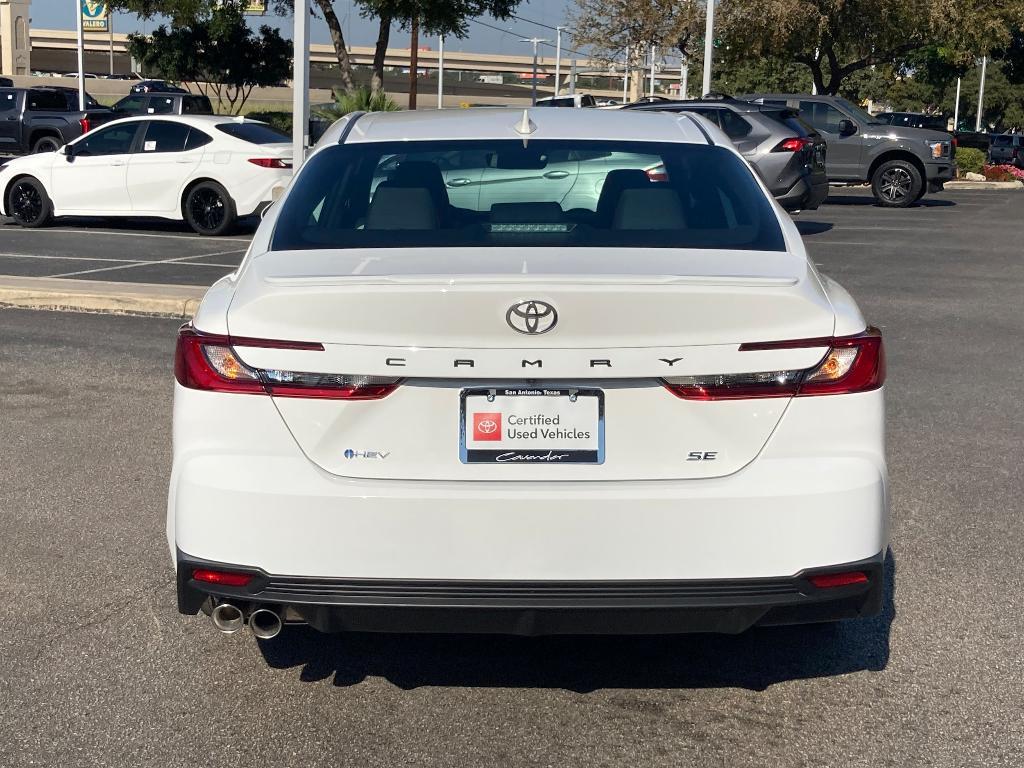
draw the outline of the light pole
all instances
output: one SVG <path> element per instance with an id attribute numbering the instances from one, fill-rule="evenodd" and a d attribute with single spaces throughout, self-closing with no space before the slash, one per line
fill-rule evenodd
<path id="1" fill-rule="evenodd" d="M 959 130 L 959 113 L 960 107 L 961 85 L 961 78 L 958 76 L 957 81 L 956 96 L 954 114 L 954 121 L 953 130 L 955 131 Z"/>
<path id="2" fill-rule="evenodd" d="M 680 68 L 680 98 L 684 100 L 688 99 L 688 85 L 689 67 L 687 59 L 684 56 Z"/>
<path id="3" fill-rule="evenodd" d="M 81 0 L 75 0 L 75 10 L 77 22 L 77 54 L 78 76 L 79 106 L 80 111 L 86 111 L 86 106 L 85 88 L 84 77 L 84 31 L 82 13 Z"/>
<path id="4" fill-rule="evenodd" d="M 438 70 L 437 109 L 443 109 L 443 86 L 444 64 L 444 35 L 439 35 L 439 41 L 438 64 Z"/>
<path id="5" fill-rule="evenodd" d="M 629 58 L 629 49 L 627 45 L 623 74 L 623 91 L 622 102 L 623 104 L 627 103 L 628 95 L 628 83 L 630 67 Z"/>
<path id="6" fill-rule="evenodd" d="M 987 56 L 983 56 L 982 63 L 978 102 L 978 109 L 976 121 L 976 132 L 980 132 L 982 127 L 982 122 L 985 84 L 987 63 Z"/>
<path id="7" fill-rule="evenodd" d="M 650 49 L 650 76 L 649 95 L 654 97 L 655 89 L 656 48 L 653 44 Z"/>
<path id="8" fill-rule="evenodd" d="M 561 83 L 561 43 L 563 26 L 556 26 L 556 54 L 555 77 L 555 90 L 554 94 L 556 97 L 560 95 Z"/>
<path id="9" fill-rule="evenodd" d="M 538 45 L 541 43 L 550 43 L 549 40 L 534 37 L 530 38 L 521 39 L 520 42 L 532 43 L 533 49 L 532 78 L 532 104 L 536 106 L 537 100 L 537 75 L 538 53 Z"/>
<path id="10" fill-rule="evenodd" d="M 310 23 L 309 0 L 294 0 L 293 41 L 293 121 L 292 132 L 293 157 L 292 161 L 293 173 L 297 173 L 304 161 L 306 144 L 308 139 L 309 111 L 309 92 L 308 88 L 309 72 L 309 39 Z"/>
<path id="11" fill-rule="evenodd" d="M 710 92 L 711 88 L 712 67 L 712 63 L 714 44 L 714 22 L 715 0 L 706 0 L 707 4 L 704 59 L 702 96 Z"/>

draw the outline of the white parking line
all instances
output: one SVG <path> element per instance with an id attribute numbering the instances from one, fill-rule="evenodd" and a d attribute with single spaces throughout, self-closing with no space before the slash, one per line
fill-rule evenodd
<path id="1" fill-rule="evenodd" d="M 250 238 L 207 237 L 197 235 L 150 233 L 130 232 L 92 229 L 28 229 L 20 227 L 4 227 L 3 232 L 34 234 L 89 234 L 119 236 L 136 238 L 141 237 L 171 239 L 181 239 L 204 243 L 227 242 L 250 243 Z"/>
<path id="2" fill-rule="evenodd" d="M 54 255 L 32 254 L 0 252 L 0 257 L 9 258 L 20 258 L 35 259 L 93 261 L 100 262 L 133 263 L 143 261 L 138 259 L 119 259 L 99 257 L 70 256 L 66 255 Z"/>
<path id="3" fill-rule="evenodd" d="M 244 252 L 238 249 L 207 254 L 193 255 L 161 260 L 154 260 L 142 262 L 134 262 L 112 266 L 63 273 L 47 276 L 56 278 L 69 277 L 118 270 L 122 270 L 153 265 L 179 264 L 187 266 L 210 267 L 217 267 L 234 269 L 238 265 L 190 263 L 190 259 L 218 256 Z"/>

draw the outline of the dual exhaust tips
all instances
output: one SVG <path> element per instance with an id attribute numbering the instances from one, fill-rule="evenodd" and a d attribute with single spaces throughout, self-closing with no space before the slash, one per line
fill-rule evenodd
<path id="1" fill-rule="evenodd" d="M 269 608 L 261 607 L 252 611 L 248 617 L 248 623 L 253 635 L 260 639 L 271 639 L 277 636 L 281 631 L 283 624 L 280 614 L 275 610 Z M 225 634 L 233 634 L 239 631 L 246 623 L 246 618 L 241 608 L 231 603 L 224 602 L 216 605 L 211 613 L 211 620 L 214 626 L 221 632 Z"/>

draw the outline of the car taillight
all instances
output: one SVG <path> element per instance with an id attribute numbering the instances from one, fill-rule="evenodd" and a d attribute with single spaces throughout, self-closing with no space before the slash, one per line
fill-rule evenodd
<path id="1" fill-rule="evenodd" d="M 667 388 L 680 398 L 692 400 L 716 400 L 814 396 L 872 391 L 882 386 L 885 378 L 885 359 L 881 333 L 875 328 L 869 327 L 866 331 L 855 336 L 791 341 L 741 344 L 740 351 L 755 351 L 818 347 L 828 347 L 828 351 L 822 360 L 812 368 L 783 370 L 735 374 L 716 374 L 663 378 Z"/>
<path id="2" fill-rule="evenodd" d="M 192 573 L 192 578 L 202 582 L 224 586 L 239 587 L 247 586 L 253 579 L 253 574 L 222 571 L 199 568 L 195 568 Z"/>
<path id="3" fill-rule="evenodd" d="M 381 399 L 396 389 L 400 382 L 400 378 L 253 368 L 244 363 L 235 352 L 234 346 L 322 351 L 324 346 L 315 342 L 296 342 L 232 337 L 201 333 L 186 325 L 179 330 L 175 358 L 175 379 L 184 387 L 205 391 L 310 398 L 360 400 Z"/>
<path id="4" fill-rule="evenodd" d="M 776 152 L 799 152 L 814 145 L 813 139 L 794 137 L 783 140 L 771 151 Z"/>
<path id="5" fill-rule="evenodd" d="M 82 135 L 90 131 L 91 127 L 90 121 L 88 116 L 79 119 Z"/>
<path id="6" fill-rule="evenodd" d="M 811 574 L 808 578 L 811 584 L 817 588 L 834 588 L 867 583 L 869 579 L 866 573 L 859 571 L 853 571 L 851 572 L 827 573 Z"/>
<path id="7" fill-rule="evenodd" d="M 279 158 L 249 158 L 248 162 L 261 167 L 279 169 L 288 169 L 292 168 L 292 164 Z"/>
<path id="8" fill-rule="evenodd" d="M 647 178 L 652 182 L 669 182 L 669 176 L 666 168 L 663 163 L 649 168 L 648 167 L 645 171 Z"/>

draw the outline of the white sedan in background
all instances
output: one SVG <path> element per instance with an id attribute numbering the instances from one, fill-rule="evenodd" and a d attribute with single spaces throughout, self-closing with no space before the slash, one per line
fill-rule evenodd
<path id="1" fill-rule="evenodd" d="M 0 211 L 25 227 L 42 227 L 59 216 L 152 217 L 186 221 L 194 231 L 208 236 L 228 233 L 238 218 L 262 212 L 291 179 L 292 153 L 289 138 L 260 122 L 235 117 L 191 115 L 127 118 L 104 125 L 57 150 L 14 159 L 0 169 Z"/>

